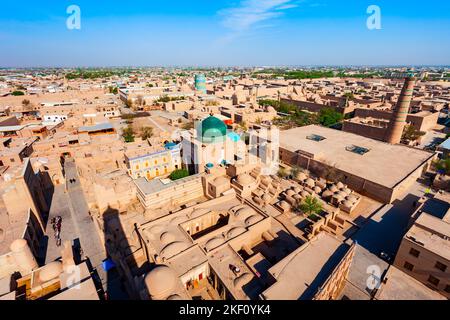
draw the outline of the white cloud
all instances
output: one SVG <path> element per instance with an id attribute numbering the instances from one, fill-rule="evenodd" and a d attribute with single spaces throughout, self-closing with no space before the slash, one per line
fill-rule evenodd
<path id="1" fill-rule="evenodd" d="M 218 12 L 223 18 L 222 22 L 224 26 L 233 32 L 225 37 L 231 39 L 248 30 L 260 22 L 279 17 L 283 15 L 285 10 L 291 9 L 297 7 L 293 0 L 242 0 L 237 7 L 225 9 Z"/>

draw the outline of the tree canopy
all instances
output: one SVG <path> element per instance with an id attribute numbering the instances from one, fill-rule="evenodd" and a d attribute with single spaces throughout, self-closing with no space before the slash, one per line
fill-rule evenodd
<path id="1" fill-rule="evenodd" d="M 130 126 L 126 127 L 128 128 L 123 129 L 123 131 L 122 135 L 126 143 L 134 142 L 135 138 L 134 135 L 134 131 L 132 127 Z"/>
<path id="2" fill-rule="evenodd" d="M 170 174 L 169 178 L 174 181 L 177 180 L 184 178 L 188 176 L 189 176 L 189 174 L 188 170 L 184 169 L 179 169 L 174 171 Z"/>
<path id="3" fill-rule="evenodd" d="M 312 196 L 308 196 L 303 199 L 303 201 L 298 205 L 298 209 L 299 209 L 304 213 L 309 216 L 315 216 L 315 215 L 320 213 L 323 209 L 322 203 L 316 198 Z"/>
<path id="4" fill-rule="evenodd" d="M 328 127 L 336 124 L 342 121 L 344 117 L 342 114 L 331 108 L 324 108 L 322 109 L 321 109 L 318 116 L 318 120 L 321 125 Z"/>
<path id="5" fill-rule="evenodd" d="M 142 127 L 141 130 L 141 138 L 144 140 L 146 140 L 152 137 L 153 135 L 153 128 L 151 127 Z"/>

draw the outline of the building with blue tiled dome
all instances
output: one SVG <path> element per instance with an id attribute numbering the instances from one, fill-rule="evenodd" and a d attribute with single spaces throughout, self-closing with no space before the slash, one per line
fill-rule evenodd
<path id="1" fill-rule="evenodd" d="M 203 143 L 212 143 L 223 142 L 226 136 L 227 132 L 227 127 L 224 122 L 217 118 L 213 116 L 209 116 L 209 117 L 202 121 L 200 128 L 201 134 L 201 138 Z"/>

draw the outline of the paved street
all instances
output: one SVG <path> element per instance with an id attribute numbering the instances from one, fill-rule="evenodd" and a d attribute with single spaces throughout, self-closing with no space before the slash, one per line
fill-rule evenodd
<path id="1" fill-rule="evenodd" d="M 57 248 L 53 229 L 50 221 L 57 216 L 62 216 L 61 232 L 60 236 L 62 245 L 66 241 L 72 242 L 78 238 L 78 233 L 75 226 L 69 204 L 69 199 L 65 191 L 65 185 L 59 185 L 55 187 L 50 209 L 48 222 L 45 230 L 48 237 L 47 249 L 46 253 L 45 264 L 53 261 L 61 256 L 61 252 L 62 246 Z"/>
<path id="2" fill-rule="evenodd" d="M 415 182 L 406 195 L 401 199 L 395 201 L 391 204 L 383 207 L 365 222 L 361 229 L 351 236 L 351 240 L 356 240 L 358 244 L 365 248 L 372 253 L 378 256 L 381 250 L 394 256 L 396 252 L 403 236 L 407 230 L 408 223 L 413 210 L 413 203 L 419 199 L 424 193 L 425 187 Z"/>
<path id="3" fill-rule="evenodd" d="M 104 288 L 106 288 L 107 276 L 102 267 L 102 263 L 106 258 L 105 248 L 100 240 L 97 230 L 92 219 L 89 214 L 89 209 L 83 193 L 76 168 L 75 162 L 71 160 L 67 160 L 65 164 L 67 189 L 74 223 L 81 245 L 85 257 L 88 257 L 94 269 L 96 269 Z M 76 179 L 75 183 L 69 183 L 70 179 Z"/>

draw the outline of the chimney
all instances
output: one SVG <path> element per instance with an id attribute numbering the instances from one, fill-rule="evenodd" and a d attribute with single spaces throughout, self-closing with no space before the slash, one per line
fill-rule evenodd
<path id="1" fill-rule="evenodd" d="M 386 132 L 384 141 L 392 144 L 396 144 L 400 143 L 404 128 L 406 124 L 407 114 L 408 116 L 411 101 L 416 80 L 415 76 L 408 76 L 405 81 L 402 91 L 400 95 L 396 106 L 391 117 L 388 128 Z"/>

